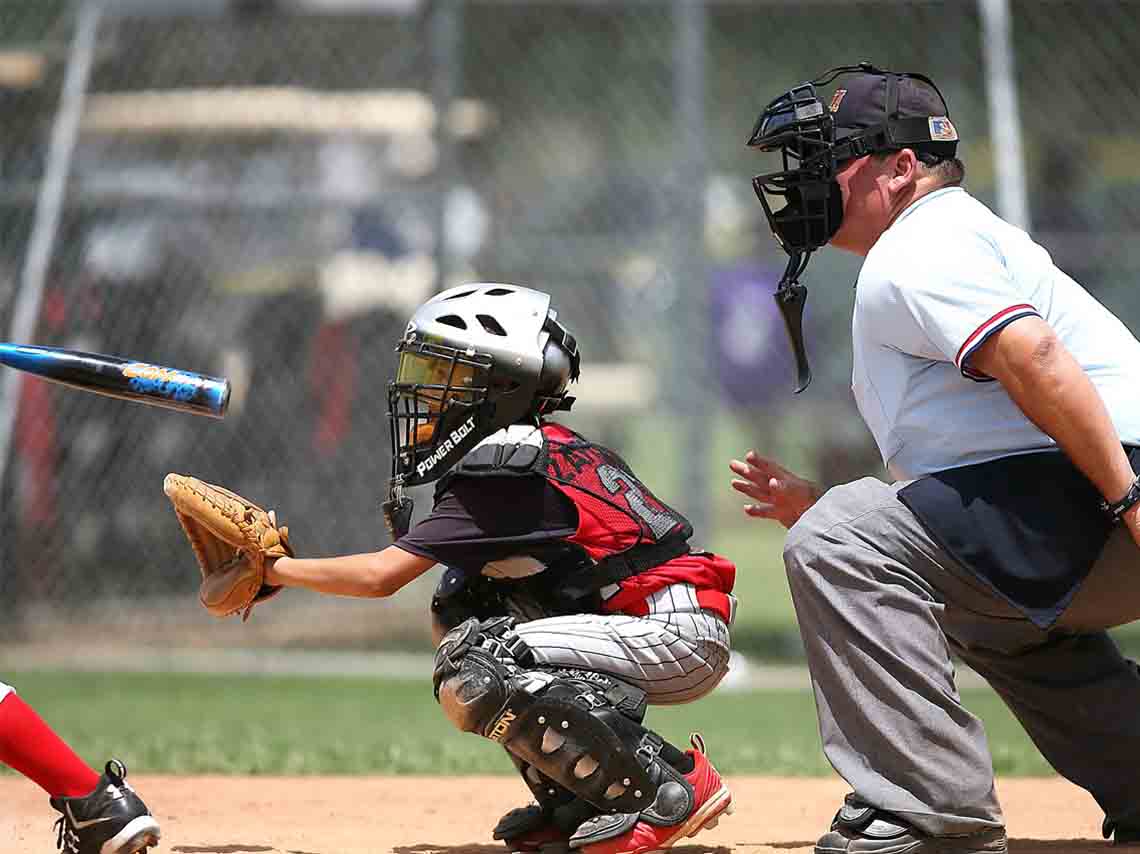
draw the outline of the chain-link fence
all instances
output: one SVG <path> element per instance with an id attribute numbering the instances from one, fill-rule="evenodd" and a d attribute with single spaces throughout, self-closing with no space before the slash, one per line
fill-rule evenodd
<path id="1" fill-rule="evenodd" d="M 761 106 L 791 84 L 858 59 L 930 74 L 943 89 L 962 137 L 970 190 L 992 204 L 1003 160 L 994 157 L 983 16 L 974 2 L 563 2 L 150 0 L 91 3 L 3 0 L 0 9 L 0 321 L 11 338 L 23 311 L 33 321 L 24 341 L 120 355 L 230 377 L 235 389 L 230 414 L 220 423 L 88 395 L 29 379 L 20 384 L 4 466 L 0 585 L 10 639 L 120 630 L 157 642 L 233 638 L 194 610 L 194 563 L 159 488 L 166 471 L 194 472 L 277 508 L 307 555 L 372 550 L 387 544 L 377 508 L 390 469 L 384 394 L 395 342 L 412 307 L 440 286 L 470 279 L 516 282 L 546 289 L 583 345 L 587 366 L 575 422 L 625 453 L 661 493 L 694 518 L 707 544 L 738 515 L 722 474 L 727 456 L 754 444 L 809 472 L 841 479 L 879 470 L 875 452 L 849 397 L 849 314 L 857 259 L 826 251 L 812 261 L 807 326 L 816 380 L 804 397 L 791 398 L 792 367 L 770 294 L 783 263 L 748 184 L 757 165 L 742 144 Z M 1140 225 L 1135 125 L 1140 106 L 1130 56 L 1140 44 L 1140 6 L 1132 2 L 1024 2 L 1010 6 L 1031 227 L 1062 264 L 1137 329 L 1140 301 L 1131 285 L 1140 257 L 1130 237 Z M 311 598 L 294 597 L 241 638 L 324 644 L 402 634 L 424 638 L 423 622 L 396 621 L 395 605 L 339 608 L 331 629 Z M 430 578 L 400 606 L 422 612 Z M 43 276 L 36 277 L 36 243 L 49 248 Z M 755 556 L 735 554 L 744 573 Z"/>

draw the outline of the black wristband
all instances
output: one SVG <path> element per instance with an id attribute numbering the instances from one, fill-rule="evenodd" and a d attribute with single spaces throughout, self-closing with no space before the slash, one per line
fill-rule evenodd
<path id="1" fill-rule="evenodd" d="M 1105 500 L 1101 502 L 1100 508 L 1108 517 L 1111 523 L 1117 523 L 1122 515 L 1140 502 L 1140 476 L 1136 476 L 1129 489 L 1121 499 L 1111 504 Z"/>

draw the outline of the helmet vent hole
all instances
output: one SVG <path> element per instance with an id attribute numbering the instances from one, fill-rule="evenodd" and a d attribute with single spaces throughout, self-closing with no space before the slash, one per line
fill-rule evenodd
<path id="1" fill-rule="evenodd" d="M 486 332 L 492 335 L 501 336 L 505 337 L 507 334 L 499 322 L 493 316 L 482 314 L 476 315 L 476 317 Z"/>
<path id="2" fill-rule="evenodd" d="M 476 292 L 473 290 L 464 291 L 450 295 L 442 300 L 445 301 L 459 299 L 470 296 Z"/>
<path id="3" fill-rule="evenodd" d="M 436 319 L 436 322 L 463 330 L 467 330 L 467 325 L 461 317 L 454 315 L 447 315 Z"/>
<path id="4" fill-rule="evenodd" d="M 514 290 L 503 288 L 493 288 L 485 292 L 485 296 L 505 296 L 514 293 Z"/>

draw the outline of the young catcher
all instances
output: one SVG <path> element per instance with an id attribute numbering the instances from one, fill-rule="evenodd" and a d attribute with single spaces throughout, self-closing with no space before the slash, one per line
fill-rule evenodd
<path id="1" fill-rule="evenodd" d="M 694 734 L 691 750 L 682 751 L 642 724 L 647 704 L 687 703 L 709 693 L 727 673 L 735 567 L 722 557 L 689 548 L 690 523 L 652 494 L 618 455 L 547 418 L 573 404 L 566 387 L 580 375 L 575 338 L 558 322 L 548 294 L 508 284 L 471 284 L 444 291 L 416 310 L 400 343 L 397 378 L 388 389 L 394 472 L 385 514 L 395 544 L 379 552 L 318 559 L 296 558 L 273 516 L 232 493 L 188 477 L 169 474 L 164 485 L 202 565 L 202 602 L 216 615 L 244 612 L 285 585 L 356 597 L 388 597 L 438 563 L 447 566 L 430 607 L 438 645 L 433 676 L 436 699 L 456 727 L 500 743 L 508 752 L 538 803 L 506 813 L 492 833 L 517 852 L 580 849 L 588 854 L 636 854 L 663 849 L 714 824 L 730 809 L 731 794 L 705 755 L 703 741 Z M 436 480 L 433 511 L 408 531 L 412 505 L 402 489 Z"/>

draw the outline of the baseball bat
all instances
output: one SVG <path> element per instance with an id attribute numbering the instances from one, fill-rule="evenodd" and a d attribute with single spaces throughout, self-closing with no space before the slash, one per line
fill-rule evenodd
<path id="1" fill-rule="evenodd" d="M 215 418 L 223 418 L 229 401 L 230 385 L 228 380 L 187 371 L 108 355 L 83 352 L 51 347 L 0 343 L 0 363 L 70 387 L 103 395 Z"/>

